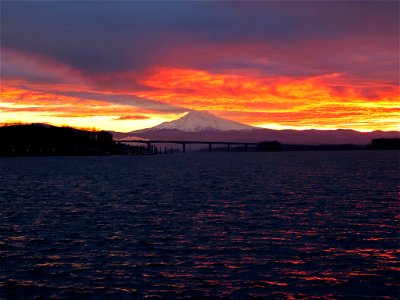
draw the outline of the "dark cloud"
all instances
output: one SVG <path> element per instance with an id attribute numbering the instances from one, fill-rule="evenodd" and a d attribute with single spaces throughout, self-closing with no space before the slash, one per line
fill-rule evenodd
<path id="1" fill-rule="evenodd" d="M 122 120 L 140 120 L 151 119 L 147 116 L 143 115 L 131 115 L 127 116 L 120 116 L 119 118 L 113 119 L 117 121 Z"/>
<path id="2" fill-rule="evenodd" d="M 1 53 L 0 62 L 1 67 L 0 71 L 2 79 L 15 80 L 21 80 L 27 83 L 44 83 L 49 84 L 72 83 L 78 83 L 80 78 L 78 73 L 66 66 L 50 63 L 42 58 L 35 55 L 26 56 L 9 50 L 3 46 Z"/>
<path id="3" fill-rule="evenodd" d="M 343 71 L 361 74 L 366 71 L 350 55 L 367 55 L 371 62 L 377 58 L 373 54 L 385 52 L 391 64 L 398 62 L 398 41 L 399 3 L 395 1 L 372 1 L 286 2 L 249 2 L 223 1 L 219 2 L 99 1 L 31 1 L 4 1 L 2 5 L 2 46 L 23 52 L 37 54 L 59 61 L 87 74 L 95 74 L 119 72 L 141 72 L 153 66 L 165 65 L 179 67 L 193 67 L 223 71 L 231 69 L 255 68 L 267 73 L 289 75 L 307 69 L 310 73 Z M 270 63 L 256 63 L 261 58 L 269 59 Z M 315 41 L 319 43 L 316 48 L 309 48 Z M 255 45 L 246 48 L 242 45 Z M 379 67 L 378 59 L 375 65 Z"/>
<path id="4" fill-rule="evenodd" d="M 132 106 L 139 107 L 144 110 L 151 112 L 168 113 L 182 113 L 188 110 L 178 106 L 177 106 L 157 101 L 127 94 L 98 93 L 90 92 L 76 92 L 72 91 L 68 92 L 54 91 L 59 95 L 63 95 L 72 97 L 76 97 L 80 99 L 95 100 L 105 101 L 112 103 Z"/>

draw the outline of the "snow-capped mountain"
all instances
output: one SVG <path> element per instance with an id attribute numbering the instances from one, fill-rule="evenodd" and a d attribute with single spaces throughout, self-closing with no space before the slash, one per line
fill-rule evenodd
<path id="1" fill-rule="evenodd" d="M 197 132 L 213 130 L 224 131 L 230 131 L 253 130 L 257 128 L 247 125 L 243 124 L 233 121 L 218 117 L 210 113 L 202 111 L 191 111 L 179 119 L 169 122 L 165 122 L 149 129 L 153 130 L 168 129 L 173 129 L 182 131 L 187 132 Z"/>

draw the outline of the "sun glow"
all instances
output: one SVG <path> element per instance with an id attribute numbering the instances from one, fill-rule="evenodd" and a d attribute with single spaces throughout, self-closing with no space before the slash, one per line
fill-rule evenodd
<path id="1" fill-rule="evenodd" d="M 21 89 L 2 87 L 1 93 L 0 114 L 0 123 L 4 124 L 20 122 L 27 123 L 46 123 L 58 126 L 70 125 L 69 126 L 90 128 L 94 127 L 98 129 L 126 132 L 134 130 L 138 128 L 145 128 L 152 127 L 165 121 L 169 121 L 176 118 L 176 114 L 163 114 L 137 109 L 134 107 L 126 105 L 118 105 L 103 101 L 81 99 L 76 97 L 68 97 L 60 95 Z"/>

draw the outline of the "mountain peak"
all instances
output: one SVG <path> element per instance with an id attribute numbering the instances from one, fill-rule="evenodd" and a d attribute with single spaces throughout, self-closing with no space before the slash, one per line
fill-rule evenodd
<path id="1" fill-rule="evenodd" d="M 204 111 L 191 111 L 179 119 L 169 122 L 165 122 L 159 125 L 148 129 L 153 129 L 157 130 L 162 129 L 174 129 L 183 131 L 188 132 L 197 132 L 209 130 L 227 131 L 234 130 L 250 130 L 255 129 L 254 127 L 237 122 L 218 117 L 208 112 Z"/>

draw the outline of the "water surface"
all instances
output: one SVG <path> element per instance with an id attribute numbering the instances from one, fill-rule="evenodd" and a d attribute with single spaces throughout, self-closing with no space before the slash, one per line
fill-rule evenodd
<path id="1" fill-rule="evenodd" d="M 192 153 L 157 156 L 2 158 L 0 168 L 0 237 L 0 297 L 6 299 L 54 298 L 115 299 L 215 297 L 239 299 L 254 297 L 275 299 L 298 298 L 321 298 L 328 299 L 371 298 L 394 299 L 398 295 L 399 255 L 399 151 L 354 151 L 347 152 L 218 153 Z"/>

